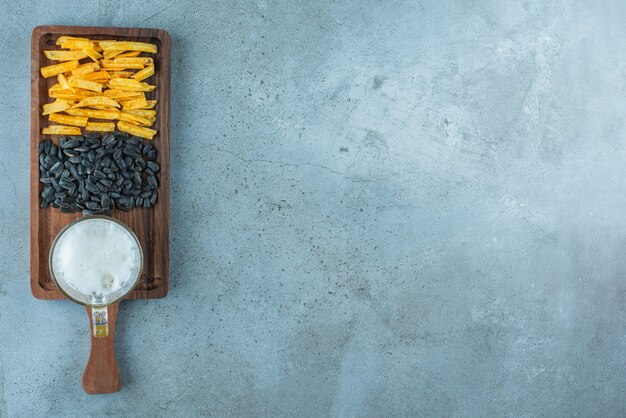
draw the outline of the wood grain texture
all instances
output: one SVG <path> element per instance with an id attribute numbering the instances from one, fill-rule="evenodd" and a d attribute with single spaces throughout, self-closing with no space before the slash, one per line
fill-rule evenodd
<path id="1" fill-rule="evenodd" d="M 92 310 L 91 307 L 86 307 L 89 323 L 90 323 L 91 347 L 89 358 L 82 377 L 82 385 L 85 392 L 89 394 L 100 394 L 113 393 L 118 391 L 122 388 L 122 383 L 114 352 L 115 326 L 118 312 L 119 304 L 115 303 L 108 306 L 108 327 L 109 333 L 107 337 L 99 338 L 94 337 L 93 332 Z"/>
<path id="2" fill-rule="evenodd" d="M 55 44 L 57 37 L 64 35 L 97 39 L 109 39 L 148 42 L 158 45 L 159 53 L 153 56 L 157 74 L 146 81 L 156 85 L 156 91 L 146 93 L 148 99 L 158 99 L 156 128 L 158 132 L 151 142 L 157 150 L 157 161 L 161 167 L 159 175 L 159 194 L 157 204 L 150 208 L 133 208 L 128 212 L 114 211 L 112 216 L 128 225 L 136 234 L 142 246 L 144 254 L 144 263 L 139 284 L 125 299 L 143 299 L 160 298 L 167 295 L 169 284 L 169 179 L 170 81 L 171 41 L 166 31 L 156 29 L 64 26 L 38 26 L 32 31 L 31 46 L 31 98 L 30 161 L 30 273 L 31 289 L 34 296 L 40 299 L 65 299 L 64 295 L 57 289 L 50 275 L 48 264 L 49 251 L 54 238 L 66 224 L 82 215 L 78 213 L 68 214 L 54 208 L 40 209 L 39 196 L 44 187 L 39 181 L 38 143 L 44 137 L 40 134 L 42 127 L 49 125 L 47 116 L 41 116 L 42 104 L 52 101 L 47 96 L 47 89 L 57 82 L 56 77 L 44 79 L 39 72 L 41 67 L 52 64 L 43 54 L 43 50 L 60 49 Z M 50 138 L 56 143 L 59 137 L 55 135 L 45 135 Z"/>

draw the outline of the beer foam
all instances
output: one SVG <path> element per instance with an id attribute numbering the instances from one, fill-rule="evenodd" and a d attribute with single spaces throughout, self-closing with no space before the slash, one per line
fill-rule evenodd
<path id="1" fill-rule="evenodd" d="M 55 251 L 56 263 L 61 280 L 75 290 L 87 296 L 104 297 L 123 288 L 129 280 L 133 279 L 139 267 L 140 258 L 139 251 L 131 234 L 122 226 L 114 222 L 103 219 L 89 219 L 77 223 L 64 232 L 58 240 Z"/>

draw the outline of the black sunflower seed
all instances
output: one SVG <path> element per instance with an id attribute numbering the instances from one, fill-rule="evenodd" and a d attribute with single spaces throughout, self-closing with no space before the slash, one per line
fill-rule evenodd
<path id="1" fill-rule="evenodd" d="M 55 190 L 53 187 L 49 186 L 45 187 L 41 195 L 43 199 L 47 200 L 50 197 L 54 195 Z"/>
<path id="2" fill-rule="evenodd" d="M 61 148 L 66 149 L 74 148 L 80 145 L 78 141 L 74 139 L 70 139 L 63 144 L 62 143 Z"/>
<path id="3" fill-rule="evenodd" d="M 94 184 L 88 181 L 85 184 L 85 189 L 92 193 L 94 193 L 99 194 L 100 192 L 97 186 Z"/>
<path id="4" fill-rule="evenodd" d="M 158 188 L 158 183 L 156 177 L 153 175 L 151 175 L 147 177 L 147 181 L 150 186 L 155 189 Z"/>
<path id="5" fill-rule="evenodd" d="M 103 209 L 109 209 L 111 204 L 111 202 L 110 198 L 107 193 L 103 193 L 101 199 L 101 205 Z"/>
<path id="6" fill-rule="evenodd" d="M 53 164 L 49 171 L 50 171 L 50 173 L 54 174 L 62 171 L 64 166 L 62 165 L 64 164 L 59 161 L 57 161 L 57 162 Z"/>
<path id="7" fill-rule="evenodd" d="M 59 160 L 55 155 L 47 155 L 46 157 L 45 155 L 44 161 L 45 163 L 54 164 L 60 161 Z"/>
<path id="8" fill-rule="evenodd" d="M 102 145 L 106 146 L 115 141 L 115 136 L 112 134 L 106 134 L 102 140 Z"/>
<path id="9" fill-rule="evenodd" d="M 63 188 L 68 190 L 76 188 L 76 185 L 72 182 L 64 178 L 61 178 L 59 181 L 59 185 Z"/>
<path id="10" fill-rule="evenodd" d="M 106 174 L 98 170 L 94 170 L 93 175 L 93 176 L 101 179 L 106 178 Z"/>
<path id="11" fill-rule="evenodd" d="M 147 168 L 149 168 L 153 173 L 157 173 L 160 171 L 160 167 L 159 164 L 156 163 L 151 161 L 147 161 L 146 164 Z"/>

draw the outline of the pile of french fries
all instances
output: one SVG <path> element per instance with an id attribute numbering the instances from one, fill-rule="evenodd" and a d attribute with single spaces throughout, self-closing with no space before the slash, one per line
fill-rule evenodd
<path id="1" fill-rule="evenodd" d="M 147 43 L 106 40 L 92 40 L 85 38 L 62 36 L 55 42 L 63 49 L 43 51 L 47 58 L 61 63 L 40 68 L 42 76 L 46 78 L 57 76 L 58 83 L 49 88 L 48 95 L 54 102 L 43 105 L 43 115 L 48 115 L 51 125 L 42 129 L 42 134 L 59 135 L 81 135 L 83 127 L 86 131 L 110 132 L 116 129 L 146 139 L 152 139 L 157 131 L 150 128 L 156 120 L 156 110 L 157 100 L 146 100 L 145 92 L 153 91 L 156 87 L 143 81 L 155 74 L 154 62 L 151 57 L 141 56 L 142 53 L 156 54 L 158 50 L 156 45 Z M 89 61 L 81 64 L 81 60 Z"/>

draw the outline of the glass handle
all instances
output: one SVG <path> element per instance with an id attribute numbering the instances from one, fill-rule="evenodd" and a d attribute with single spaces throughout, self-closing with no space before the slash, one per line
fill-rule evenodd
<path id="1" fill-rule="evenodd" d="M 92 311 L 93 333 L 94 337 L 100 338 L 108 336 L 109 332 L 108 327 L 108 311 L 107 306 L 98 307 L 92 306 Z"/>

